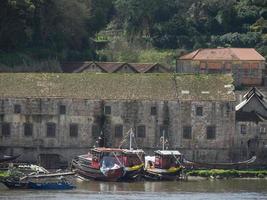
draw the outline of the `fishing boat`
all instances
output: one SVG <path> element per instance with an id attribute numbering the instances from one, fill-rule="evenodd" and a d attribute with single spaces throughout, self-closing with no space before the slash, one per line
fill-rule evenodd
<path id="1" fill-rule="evenodd" d="M 79 176 L 85 179 L 89 179 L 109 181 L 127 181 L 134 180 L 141 176 L 144 168 L 144 160 L 145 154 L 143 150 L 139 149 L 132 149 L 132 139 L 134 136 L 132 129 L 125 134 L 130 136 L 130 149 L 114 148 L 110 148 L 100 147 L 91 149 L 89 153 L 84 155 L 81 155 L 75 158 L 72 162 L 72 166 L 76 171 Z"/>
<path id="2" fill-rule="evenodd" d="M 124 176 L 125 172 L 121 162 L 119 158 L 122 154 L 122 150 L 120 149 L 100 147 L 99 148 L 95 148 L 91 149 L 89 153 L 84 155 L 81 155 L 73 159 L 72 164 L 72 168 L 74 168 L 77 174 L 84 179 L 90 179 L 106 181 L 117 181 Z"/>
<path id="3" fill-rule="evenodd" d="M 163 135 L 160 139 L 162 143 L 162 150 L 158 150 L 154 152 L 154 156 L 146 156 L 145 159 L 145 164 L 144 177 L 149 180 L 174 180 L 178 179 L 183 168 L 182 163 L 182 155 L 179 151 L 175 150 L 165 150 L 165 145 L 167 141 L 164 136 L 164 132 L 163 131 Z"/>
<path id="4" fill-rule="evenodd" d="M 190 161 L 184 158 L 183 161 L 184 166 L 187 168 L 193 169 L 191 168 L 198 169 L 241 169 L 246 168 L 251 165 L 256 161 L 257 157 L 255 156 L 254 156 L 250 158 L 250 159 L 242 161 L 234 162 L 215 163 L 206 163 L 200 162 Z"/>
<path id="5" fill-rule="evenodd" d="M 181 169 L 182 171 L 183 167 L 181 164 L 181 156 L 182 156 L 180 152 L 176 150 L 159 150 L 154 152 L 156 156 L 146 156 L 146 164 L 144 173 L 144 177 L 149 180 L 175 180 L 179 178 L 180 177 Z"/>

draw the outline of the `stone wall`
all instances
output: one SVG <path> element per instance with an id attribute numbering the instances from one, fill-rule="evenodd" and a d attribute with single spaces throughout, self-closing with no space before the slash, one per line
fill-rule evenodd
<path id="1" fill-rule="evenodd" d="M 231 160 L 230 151 L 233 143 L 233 139 L 235 123 L 235 114 L 232 102 L 192 101 L 147 101 L 135 100 L 121 101 L 109 100 L 105 101 L 97 100 L 48 98 L 36 99 L 25 99 L 8 98 L 0 100 L 0 115 L 1 124 L 0 135 L 0 144 L 1 152 L 5 154 L 22 154 L 20 161 L 37 161 L 40 155 L 49 154 L 57 154 L 63 162 L 68 162 L 76 155 L 86 153 L 88 149 L 96 145 L 97 136 L 92 134 L 92 128 L 97 127 L 96 131 L 98 135 L 103 132 L 108 147 L 116 147 L 120 146 L 123 139 L 128 140 L 125 134 L 129 129 L 133 128 L 136 136 L 136 146 L 143 149 L 150 154 L 155 150 L 161 148 L 160 137 L 164 130 L 168 143 L 165 145 L 170 149 L 177 149 L 184 153 L 187 159 L 212 162 L 221 162 Z M 54 136 L 47 136 L 47 123 L 54 123 L 56 128 Z M 76 124 L 78 127 L 78 136 L 70 136 L 70 124 Z M 215 127 L 214 138 L 207 139 L 207 126 L 211 126 Z M 115 137 L 115 130 L 118 125 L 123 125 L 123 133 L 122 137 Z M 32 135 L 25 136 L 25 123 L 32 124 Z M 184 136 L 184 126 L 191 127 L 190 137 Z M 10 135 L 4 129 L 5 124 L 10 124 Z M 202 108 L 202 114 L 198 116 L 196 113 L 196 108 Z M 143 125 L 146 133 L 138 133 L 139 127 L 141 130 Z M 15 111 L 15 105 L 19 105 L 20 110 Z M 126 142 L 122 147 L 127 147 L 128 143 Z"/>

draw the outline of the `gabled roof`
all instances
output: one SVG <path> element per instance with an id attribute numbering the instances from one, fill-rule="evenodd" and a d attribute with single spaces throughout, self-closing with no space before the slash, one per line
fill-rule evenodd
<path id="1" fill-rule="evenodd" d="M 238 111 L 237 113 L 236 111 L 236 121 L 250 122 L 254 122 L 257 123 L 262 122 L 266 120 L 266 117 L 265 117 L 261 115 L 255 111 L 249 112 Z"/>
<path id="2" fill-rule="evenodd" d="M 119 62 L 95 62 L 97 66 L 98 65 L 101 68 L 106 72 L 111 73 L 116 71 L 120 68 L 125 65 L 127 65 L 127 63 Z"/>
<path id="3" fill-rule="evenodd" d="M 267 103 L 264 97 L 264 96 L 257 88 L 253 87 L 249 92 L 244 95 L 245 100 L 238 104 L 235 108 L 236 111 L 238 111 L 242 109 L 245 105 L 249 103 L 252 98 L 256 98 L 262 105 L 267 111 Z"/>
<path id="4" fill-rule="evenodd" d="M 265 58 L 261 55 L 253 48 L 218 48 L 214 49 L 199 49 L 188 54 L 184 55 L 179 58 L 181 60 L 227 60 L 232 61 L 230 60 L 257 61 L 265 61 Z"/>
<path id="5" fill-rule="evenodd" d="M 166 72 L 167 72 L 171 71 L 162 65 L 158 63 L 130 63 L 128 64 L 132 66 L 140 73 L 145 73 L 152 69 L 152 68 L 157 67 L 163 68 Z"/>
<path id="6" fill-rule="evenodd" d="M 75 71 L 76 70 L 85 68 L 93 62 L 90 61 L 85 61 L 81 62 L 65 62 L 61 63 L 61 68 L 63 72 L 67 73 L 71 73 Z"/>

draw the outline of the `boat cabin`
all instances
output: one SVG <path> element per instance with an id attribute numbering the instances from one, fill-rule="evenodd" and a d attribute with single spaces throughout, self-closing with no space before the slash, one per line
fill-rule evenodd
<path id="1" fill-rule="evenodd" d="M 144 151 L 140 149 L 134 150 L 130 150 L 124 149 L 123 152 L 123 162 L 125 167 L 132 167 L 134 166 L 143 164 L 145 160 L 145 153 Z"/>
<path id="2" fill-rule="evenodd" d="M 155 152 L 155 161 L 154 166 L 155 168 L 164 169 L 168 169 L 172 167 L 176 167 L 180 166 L 182 160 L 181 156 L 182 157 L 181 153 L 178 151 L 160 150 L 156 151 Z"/>

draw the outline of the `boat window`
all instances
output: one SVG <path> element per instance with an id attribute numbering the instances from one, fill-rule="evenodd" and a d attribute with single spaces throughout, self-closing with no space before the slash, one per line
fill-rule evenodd
<path id="1" fill-rule="evenodd" d="M 121 138 L 123 135 L 123 126 L 121 125 L 116 125 L 115 128 L 115 138 Z"/>
<path id="2" fill-rule="evenodd" d="M 24 136 L 29 137 L 33 135 L 33 124 L 31 123 L 24 123 Z"/>
<path id="3" fill-rule="evenodd" d="M 141 125 L 137 127 L 137 137 L 144 138 L 146 137 L 146 129 L 144 125 Z"/>
<path id="4" fill-rule="evenodd" d="M 21 105 L 17 104 L 15 104 L 14 107 L 14 113 L 17 114 L 21 113 Z"/>
<path id="5" fill-rule="evenodd" d="M 183 129 L 183 138 L 186 139 L 192 139 L 192 127 L 190 126 L 184 126 Z"/>
<path id="6" fill-rule="evenodd" d="M 70 137 L 78 137 L 78 124 L 77 124 L 72 123 L 72 125 L 71 123 L 69 129 L 70 133 Z"/>
<path id="7" fill-rule="evenodd" d="M 3 122 L 1 125 L 3 126 L 1 126 L 2 136 L 8 137 L 9 135 L 10 137 L 11 131 L 11 127 L 10 123 Z"/>
<path id="8" fill-rule="evenodd" d="M 53 123 L 49 122 L 51 123 L 47 123 L 47 137 L 55 137 L 56 133 L 56 125 L 57 124 Z"/>
<path id="9" fill-rule="evenodd" d="M 207 134 L 207 139 L 211 139 L 209 140 L 213 139 L 216 139 L 216 127 L 214 126 L 207 126 L 206 132 Z"/>

